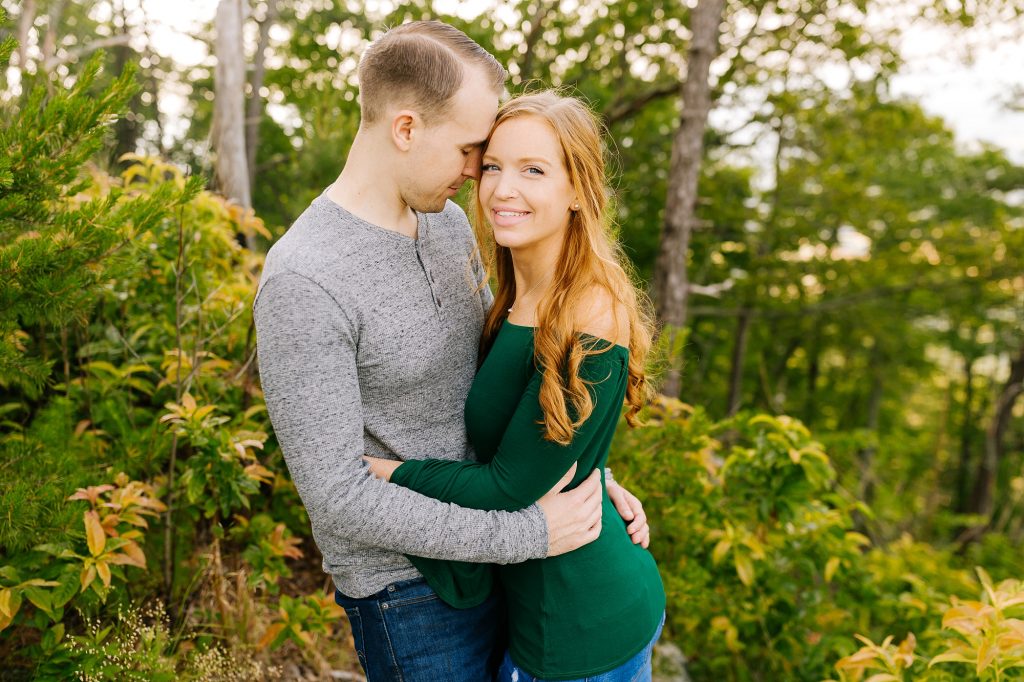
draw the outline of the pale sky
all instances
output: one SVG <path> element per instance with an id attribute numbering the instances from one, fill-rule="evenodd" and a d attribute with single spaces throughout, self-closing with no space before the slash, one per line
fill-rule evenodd
<path id="1" fill-rule="evenodd" d="M 1024 111 L 1010 111 L 1005 105 L 1014 86 L 1022 91 L 1018 104 L 1024 110 L 1024 40 L 1010 33 L 1007 27 L 996 27 L 987 34 L 968 32 L 964 42 L 951 40 L 947 31 L 919 26 L 907 30 L 903 36 L 903 53 L 909 65 L 894 83 L 894 94 L 913 96 L 929 113 L 943 117 L 957 134 L 957 139 L 963 143 L 984 141 L 1005 149 L 1016 163 L 1024 165 Z"/>

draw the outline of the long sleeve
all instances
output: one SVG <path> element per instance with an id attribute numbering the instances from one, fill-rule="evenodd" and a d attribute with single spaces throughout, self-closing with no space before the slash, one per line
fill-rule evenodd
<path id="1" fill-rule="evenodd" d="M 539 394 L 542 375 L 538 370 L 531 378 L 502 437 L 493 459 L 486 463 L 441 461 L 432 459 L 408 461 L 399 466 L 392 475 L 391 481 L 437 499 L 471 508 L 513 511 L 524 508 L 534 503 L 554 486 L 575 461 L 582 459 L 587 466 L 598 457 L 583 457 L 598 434 L 614 427 L 622 405 L 622 389 L 627 369 L 621 356 L 612 351 L 587 357 L 582 364 L 579 376 L 589 383 L 594 405 L 593 413 L 581 426 L 570 444 L 563 446 L 544 439 Z M 571 485 L 580 483 L 591 472 L 581 464 Z M 607 419 L 609 411 L 615 413 L 612 420 Z"/>
<path id="2" fill-rule="evenodd" d="M 357 365 L 358 334 L 355 326 L 332 296 L 310 279 L 292 272 L 280 270 L 262 284 L 254 309 L 261 380 L 270 417 L 292 478 L 305 506 L 321 547 L 331 546 L 331 537 L 342 537 L 361 546 L 436 558 L 478 562 L 509 563 L 545 556 L 547 549 L 547 531 L 543 513 L 537 506 L 515 514 L 462 508 L 374 478 L 361 458 L 364 450 L 364 425 Z"/>

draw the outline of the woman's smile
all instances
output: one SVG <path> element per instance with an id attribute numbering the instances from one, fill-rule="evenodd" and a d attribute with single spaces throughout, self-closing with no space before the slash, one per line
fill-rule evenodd
<path id="1" fill-rule="evenodd" d="M 520 223 L 529 218 L 532 214 L 531 212 L 522 210 L 505 207 L 496 207 L 491 209 L 491 221 L 495 226 L 504 227 L 511 227 Z"/>

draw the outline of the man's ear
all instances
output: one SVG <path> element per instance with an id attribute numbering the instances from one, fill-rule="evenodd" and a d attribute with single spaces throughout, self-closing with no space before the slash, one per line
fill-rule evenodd
<path id="1" fill-rule="evenodd" d="M 414 136 L 422 127 L 422 122 L 419 114 L 412 110 L 404 109 L 395 113 L 392 119 L 391 130 L 391 138 L 396 147 L 401 151 L 408 151 L 411 147 Z"/>

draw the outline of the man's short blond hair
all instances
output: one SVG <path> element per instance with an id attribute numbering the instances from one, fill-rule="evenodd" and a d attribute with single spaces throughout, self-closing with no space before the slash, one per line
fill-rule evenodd
<path id="1" fill-rule="evenodd" d="M 388 105 L 398 102 L 416 110 L 429 124 L 449 113 L 454 96 L 463 82 L 466 65 L 479 66 L 490 78 L 495 92 L 502 93 L 507 75 L 505 70 L 492 55 L 458 29 L 437 21 L 416 21 L 392 28 L 367 48 L 362 57 L 358 70 L 362 123 L 371 125 L 382 116 Z"/>

